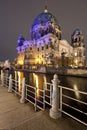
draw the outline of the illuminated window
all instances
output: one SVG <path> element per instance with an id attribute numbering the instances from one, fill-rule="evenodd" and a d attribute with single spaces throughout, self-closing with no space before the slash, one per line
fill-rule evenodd
<path id="1" fill-rule="evenodd" d="M 77 52 L 75 52 L 74 55 L 77 56 Z"/>
<path id="2" fill-rule="evenodd" d="M 39 51 L 39 48 L 37 48 L 37 51 Z"/>
<path id="3" fill-rule="evenodd" d="M 42 45 L 42 50 L 44 50 L 44 47 Z"/>
<path id="4" fill-rule="evenodd" d="M 30 47 L 30 50 L 32 50 L 32 47 Z"/>
<path id="5" fill-rule="evenodd" d="M 48 49 L 48 45 L 46 45 L 46 49 Z"/>

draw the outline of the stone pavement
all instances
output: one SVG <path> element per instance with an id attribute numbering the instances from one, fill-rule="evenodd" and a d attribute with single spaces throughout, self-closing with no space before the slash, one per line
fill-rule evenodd
<path id="1" fill-rule="evenodd" d="M 42 110 L 35 112 L 34 109 L 33 105 L 29 103 L 21 104 L 20 103 L 19 98 L 17 95 L 16 97 L 14 93 L 8 93 L 6 87 L 1 87 L 0 85 L 0 130 L 87 130 L 87 127 L 81 124 L 65 115 L 64 115 L 59 119 L 55 120 L 55 119 L 50 118 L 49 114 L 49 110 L 41 111 Z"/>

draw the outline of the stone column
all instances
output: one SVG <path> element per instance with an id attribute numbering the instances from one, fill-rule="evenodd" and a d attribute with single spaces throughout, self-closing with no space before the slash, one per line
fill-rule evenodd
<path id="1" fill-rule="evenodd" d="M 8 92 L 12 92 L 12 75 L 10 73 L 9 79 L 9 83 Z"/>
<path id="2" fill-rule="evenodd" d="M 59 119 L 57 118 L 61 117 L 61 113 L 62 112 L 58 111 L 59 107 L 59 97 L 60 93 L 59 95 L 59 90 L 58 86 L 60 82 L 57 75 L 55 73 L 53 80 L 52 79 L 53 87 L 52 100 L 52 108 L 50 110 L 50 117 L 55 119 Z"/>
<path id="3" fill-rule="evenodd" d="M 20 103 L 25 103 L 25 78 L 23 78 L 22 85 L 22 89 L 21 96 Z"/>
<path id="4" fill-rule="evenodd" d="M 1 86 L 4 86 L 4 74 L 2 69 L 1 72 Z"/>

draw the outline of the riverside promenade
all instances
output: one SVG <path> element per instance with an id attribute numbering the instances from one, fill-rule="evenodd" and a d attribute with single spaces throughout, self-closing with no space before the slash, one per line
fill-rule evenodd
<path id="1" fill-rule="evenodd" d="M 49 114 L 49 110 L 42 111 L 40 110 L 35 112 L 33 105 L 29 103 L 21 104 L 20 102 L 20 98 L 13 93 L 8 93 L 7 88 L 3 86 L 3 88 L 0 84 L 0 130 L 87 130 L 87 127 L 78 122 L 67 116 L 66 115 L 62 115 L 62 117 L 56 120 L 51 118 L 50 118 Z"/>

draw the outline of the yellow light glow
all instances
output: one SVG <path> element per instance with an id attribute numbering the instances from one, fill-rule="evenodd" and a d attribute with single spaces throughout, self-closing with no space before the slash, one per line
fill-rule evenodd
<path id="1" fill-rule="evenodd" d="M 76 55 L 74 56 L 77 56 L 77 52 L 73 53 Z"/>
<path id="2" fill-rule="evenodd" d="M 22 55 L 21 54 L 18 58 L 18 63 L 19 65 L 23 65 L 24 61 L 24 56 Z"/>
<path id="3" fill-rule="evenodd" d="M 34 82 L 37 89 L 36 92 L 37 97 L 39 97 L 39 89 L 38 91 L 39 86 L 38 83 L 39 85 L 38 80 L 38 76 L 34 73 L 33 72 Z"/>
<path id="4" fill-rule="evenodd" d="M 42 59 L 40 58 L 36 58 L 35 60 L 35 64 L 41 64 L 42 63 Z"/>
<path id="5" fill-rule="evenodd" d="M 75 61 L 74 61 L 77 66 L 78 64 L 78 60 L 76 58 Z"/>
<path id="6" fill-rule="evenodd" d="M 18 91 L 20 94 L 22 87 L 22 83 L 23 77 L 23 73 L 18 71 Z"/>
<path id="7" fill-rule="evenodd" d="M 47 90 L 47 83 L 46 85 L 47 81 L 46 76 L 44 76 L 44 85 L 46 86 L 44 86 Z"/>
<path id="8" fill-rule="evenodd" d="M 18 64 L 21 65 L 23 65 L 23 60 L 18 60 Z"/>
<path id="9" fill-rule="evenodd" d="M 75 93 L 76 97 L 79 98 L 80 98 L 79 91 L 78 93 L 78 88 L 76 84 L 74 84 L 73 88 L 74 86 L 74 90 L 76 90 Z"/>

